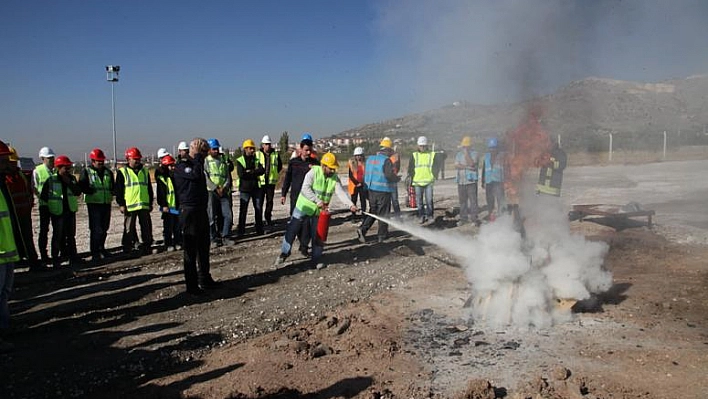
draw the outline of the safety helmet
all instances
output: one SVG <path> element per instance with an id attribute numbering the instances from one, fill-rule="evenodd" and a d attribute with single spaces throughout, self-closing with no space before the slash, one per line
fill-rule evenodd
<path id="1" fill-rule="evenodd" d="M 261 141 L 262 144 L 272 144 L 272 142 L 269 136 L 270 135 L 264 135 Z"/>
<path id="2" fill-rule="evenodd" d="M 47 147 L 42 147 L 39 152 L 39 157 L 42 158 L 51 158 L 55 157 L 55 153 L 54 152 L 51 148 Z"/>
<path id="3" fill-rule="evenodd" d="M 420 136 L 417 140 L 417 145 L 420 146 L 426 146 L 428 145 L 428 141 L 426 137 L 424 136 Z"/>
<path id="4" fill-rule="evenodd" d="M 391 139 L 387 137 L 385 137 L 381 140 L 380 145 L 380 147 L 387 148 L 392 148 L 392 144 L 393 144 Z"/>
<path id="5" fill-rule="evenodd" d="M 128 159 L 141 159 L 142 157 L 141 153 L 138 148 L 134 147 L 129 147 L 125 152 L 125 158 Z"/>
<path id="6" fill-rule="evenodd" d="M 184 141 L 181 141 L 178 145 L 178 150 L 188 150 L 189 148 L 188 144 Z"/>
<path id="7" fill-rule="evenodd" d="M 321 157 L 320 164 L 321 164 L 331 169 L 337 169 L 339 165 L 338 164 L 336 158 L 334 154 L 330 152 L 328 152 Z"/>
<path id="8" fill-rule="evenodd" d="M 255 142 L 251 139 L 247 139 L 243 142 L 242 147 L 243 149 L 250 147 L 254 148 L 256 147 Z"/>
<path id="9" fill-rule="evenodd" d="M 353 153 L 353 155 L 363 155 L 364 153 L 364 149 L 361 147 L 356 147 Z"/>
<path id="10" fill-rule="evenodd" d="M 469 147 L 472 145 L 472 141 L 471 137 L 467 136 L 464 136 L 462 139 L 460 146 L 463 147 Z"/>
<path id="11" fill-rule="evenodd" d="M 164 148 L 160 148 L 159 150 L 158 148 L 157 155 L 158 159 L 162 159 L 165 156 L 171 154 Z"/>
<path id="12" fill-rule="evenodd" d="M 313 141 L 313 138 L 311 134 L 307 132 L 304 132 L 302 136 L 301 141 L 304 140 L 308 140 Z"/>
<path id="13" fill-rule="evenodd" d="M 161 165 L 165 166 L 174 165 L 176 162 L 174 158 L 170 155 L 168 154 L 163 157 L 160 160 Z"/>
<path id="14" fill-rule="evenodd" d="M 207 144 L 208 144 L 210 149 L 217 149 L 221 146 L 217 138 L 211 138 L 207 140 Z"/>
<path id="15" fill-rule="evenodd" d="M 89 157 L 91 160 L 98 161 L 105 161 L 106 159 L 104 152 L 100 149 L 99 148 L 95 148 L 90 152 Z"/>
<path id="16" fill-rule="evenodd" d="M 56 158 L 54 165 L 58 168 L 58 167 L 69 166 L 69 167 L 73 166 L 73 164 L 69 158 L 65 155 L 61 155 Z"/>
<path id="17" fill-rule="evenodd" d="M 13 147 L 12 146 L 8 146 L 10 152 L 9 157 L 9 161 L 11 162 L 15 162 L 19 161 L 19 158 L 17 150 Z"/>
<path id="18" fill-rule="evenodd" d="M 489 138 L 487 142 L 487 147 L 490 149 L 499 147 L 498 146 L 498 141 L 496 137 L 491 137 L 493 138 Z"/>
<path id="19" fill-rule="evenodd" d="M 9 147 L 2 141 L 0 141 L 0 156 L 9 156 L 11 155 L 11 151 Z"/>

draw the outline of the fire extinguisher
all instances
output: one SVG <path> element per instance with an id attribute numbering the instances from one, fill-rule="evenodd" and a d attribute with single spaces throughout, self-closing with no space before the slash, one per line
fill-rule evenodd
<path id="1" fill-rule="evenodd" d="M 408 199 L 407 203 L 409 208 L 417 208 L 416 199 L 415 189 L 413 185 L 412 184 L 412 179 L 409 177 L 407 177 L 406 180 Z"/>
<path id="2" fill-rule="evenodd" d="M 319 241 L 323 243 L 327 240 L 329 226 L 330 224 L 331 214 L 328 210 L 324 209 L 320 212 L 318 221 L 317 228 L 316 236 Z"/>

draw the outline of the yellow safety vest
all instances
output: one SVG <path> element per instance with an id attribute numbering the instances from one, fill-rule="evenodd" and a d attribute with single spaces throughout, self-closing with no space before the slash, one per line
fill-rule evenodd
<path id="1" fill-rule="evenodd" d="M 51 184 L 51 189 L 48 200 L 48 207 L 51 214 L 56 215 L 60 215 L 64 212 L 63 205 L 63 188 L 60 179 L 57 175 L 53 175 L 45 184 Z M 70 189 L 67 188 L 67 200 L 70 212 L 77 212 L 78 208 L 78 203 L 77 198 Z"/>
<path id="2" fill-rule="evenodd" d="M 279 175 L 277 168 L 278 154 L 275 150 L 269 154 L 270 160 L 270 169 L 266 171 L 267 172 L 259 177 L 259 187 L 263 187 L 267 184 L 275 185 L 277 183 Z M 260 164 L 265 167 L 266 163 L 264 151 L 257 151 L 256 156 Z M 268 180 L 266 182 L 266 176 Z"/>
<path id="3" fill-rule="evenodd" d="M 312 189 L 320 201 L 327 204 L 329 203 L 335 190 L 337 182 L 337 178 L 334 174 L 330 177 L 326 177 L 320 166 L 312 166 L 311 170 L 314 170 L 315 175 L 313 180 Z M 317 203 L 314 202 L 305 197 L 301 192 L 298 197 L 296 204 L 296 208 L 308 216 L 312 216 L 316 214 L 318 210 Z"/>
<path id="4" fill-rule="evenodd" d="M 169 177 L 160 175 L 158 178 L 167 188 L 167 193 L 166 198 L 169 209 L 176 209 L 176 198 L 174 188 L 172 181 Z"/>
<path id="5" fill-rule="evenodd" d="M 49 170 L 43 163 L 35 167 L 36 175 L 36 187 L 37 193 L 41 193 L 44 185 L 47 180 L 56 172 Z M 41 199 L 40 198 L 39 203 L 40 206 L 46 206 L 47 202 Z"/>
<path id="6" fill-rule="evenodd" d="M 414 152 L 413 155 L 415 168 L 412 183 L 413 186 L 426 186 L 434 182 L 434 178 L 432 168 L 433 164 L 434 154 L 430 152 Z"/>
<path id="7" fill-rule="evenodd" d="M 149 175 L 146 168 L 142 167 L 137 175 L 134 170 L 127 166 L 120 169 L 120 171 L 123 175 L 124 179 L 124 193 L 125 205 L 128 211 L 135 211 L 139 210 L 150 209 L 150 201 L 148 188 L 149 180 Z"/>
<path id="8" fill-rule="evenodd" d="M 215 158 L 210 155 L 205 159 L 207 173 L 211 182 L 219 187 L 223 187 L 226 183 L 227 180 L 228 166 L 224 160 Z"/>
<path id="9" fill-rule="evenodd" d="M 19 261 L 19 256 L 15 242 L 10 213 L 12 210 L 5 197 L 1 192 L 0 195 L 0 235 L 3 239 L 0 239 L 0 264 L 6 264 Z"/>
<path id="10" fill-rule="evenodd" d="M 112 199 L 111 189 L 110 185 L 111 181 L 111 172 L 107 169 L 104 170 L 103 178 L 101 178 L 96 170 L 90 167 L 87 170 L 90 186 L 96 190 L 93 194 L 85 194 L 84 201 L 88 204 L 110 204 Z"/>

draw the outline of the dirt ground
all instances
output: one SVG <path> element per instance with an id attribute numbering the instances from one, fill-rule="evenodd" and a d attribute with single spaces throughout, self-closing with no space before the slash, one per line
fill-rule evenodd
<path id="1" fill-rule="evenodd" d="M 589 222 L 571 222 L 572 231 L 611 246 L 604 266 L 613 273 L 614 284 L 608 293 L 576 305 L 574 321 L 543 330 L 489 329 L 469 319 L 464 305 L 471 291 L 456 260 L 442 250 L 401 231 L 393 231 L 387 242 L 360 244 L 346 212 L 335 216 L 325 252 L 326 269 L 315 270 L 307 259 L 295 254 L 284 267 L 273 269 L 285 223 L 285 207 L 276 206 L 280 224 L 266 237 L 249 236 L 233 245 L 212 250 L 212 275 L 224 285 L 199 300 L 185 296 L 180 253 L 166 253 L 44 273 L 18 269 L 11 305 L 14 325 L 8 339 L 18 347 L 12 354 L 0 355 L 0 398 L 88 397 L 93 398 L 483 398 L 705 398 L 708 386 L 708 242 L 684 239 L 697 231 L 668 216 L 674 198 L 649 197 L 636 191 L 637 200 L 657 207 L 656 225 L 619 230 Z M 456 204 L 454 181 L 447 179 L 436 183 L 436 222 L 429 227 L 471 237 L 478 232 L 473 225 L 457 226 L 443 211 Z M 585 176 L 617 172 L 603 167 L 587 167 L 568 170 L 568 202 L 597 200 Z M 624 168 L 627 175 L 614 183 L 620 189 L 642 187 L 640 179 Z M 108 246 L 118 247 L 120 218 L 116 212 Z M 697 165 L 678 163 L 664 172 L 683 174 Z M 79 232 L 86 231 L 85 212 L 79 212 Z M 153 217 L 155 237 L 159 238 L 159 219 Z M 698 219 L 704 207 L 690 206 L 697 213 Z M 705 197 L 692 198 L 699 204 L 706 204 Z M 79 234 L 80 250 L 87 238 Z M 664 225 L 662 217 L 676 223 Z M 636 172 L 652 172 L 646 166 Z"/>

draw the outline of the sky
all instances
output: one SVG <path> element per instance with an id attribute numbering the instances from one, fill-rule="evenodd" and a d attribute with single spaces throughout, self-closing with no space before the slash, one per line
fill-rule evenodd
<path id="1" fill-rule="evenodd" d="M 197 136 L 218 138 L 224 147 L 237 147 L 246 137 L 258 140 L 267 133 L 276 141 L 284 130 L 297 139 L 305 130 L 320 138 L 362 125 L 436 108 L 461 100 L 483 104 L 511 102 L 550 92 L 572 81 L 592 76 L 635 81 L 658 81 L 708 72 L 708 2 L 699 0 L 657 1 L 485 0 L 218 1 L 164 0 L 83 1 L 73 0 L 2 0 L 0 8 L 0 138 L 18 148 L 22 156 L 34 156 L 42 145 L 78 159 L 97 146 L 112 157 L 111 83 L 106 81 L 105 65 L 121 65 L 120 80 L 114 83 L 118 158 L 127 147 L 136 146 L 148 154 L 163 146 L 170 150 L 180 141 Z"/>

